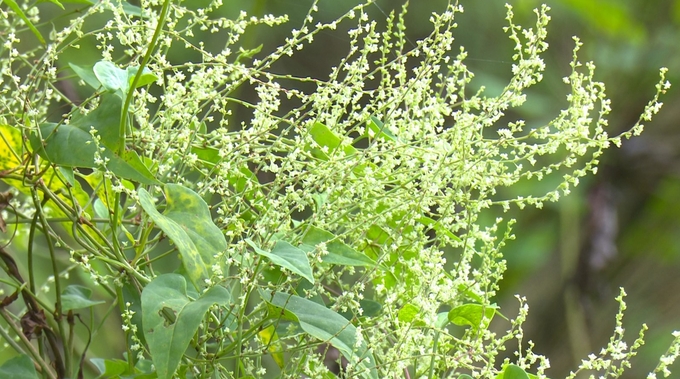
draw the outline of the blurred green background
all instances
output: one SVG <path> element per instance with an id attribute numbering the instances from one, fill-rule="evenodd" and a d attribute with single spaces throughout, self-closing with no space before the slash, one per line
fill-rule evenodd
<path id="1" fill-rule="evenodd" d="M 660 66 L 669 67 L 669 80 L 675 85 L 662 100 L 666 105 L 641 136 L 607 152 L 596 177 L 589 177 L 567 198 L 538 210 L 511 211 L 505 217 L 519 220 L 513 230 L 518 239 L 508 243 L 505 253 L 509 268 L 497 300 L 508 317 L 516 314 L 517 303 L 513 296 L 517 293 L 527 296 L 531 310 L 525 327 L 526 339 L 535 341 L 535 351 L 547 355 L 553 367 L 547 374 L 554 378 L 563 377 L 592 351 L 598 353 L 612 335 L 617 304 L 614 300 L 621 286 L 626 287 L 628 308 L 624 323 L 631 344 L 642 322 L 649 324 L 647 344 L 635 359 L 633 368 L 623 377 L 642 378 L 651 370 L 672 339 L 670 331 L 680 329 L 680 167 L 679 93 L 676 89 L 680 72 L 680 0 L 461 0 L 466 12 L 458 16 L 457 42 L 469 52 L 467 64 L 476 75 L 473 87 L 486 86 L 488 94 L 497 94 L 510 78 L 512 45 L 503 31 L 506 1 L 515 7 L 515 23 L 530 27 L 536 21 L 532 9 L 544 2 L 552 8 L 548 40 L 551 47 L 545 55 L 547 66 L 544 81 L 529 91 L 527 103 L 507 117 L 527 119 L 528 125 L 543 123 L 555 117 L 567 104 L 568 87 L 561 80 L 569 74 L 575 34 L 585 43 L 580 53 L 581 62 L 593 60 L 598 67 L 596 79 L 606 83 L 613 110 L 610 116 L 610 135 L 630 128 L 653 94 Z M 255 16 L 288 13 L 291 19 L 287 25 L 274 28 L 253 27 L 242 41 L 243 48 L 254 48 L 263 43 L 263 54 L 282 42 L 291 28 L 299 28 L 313 0 L 242 0 L 225 2 L 224 15 L 235 15 L 242 9 Z M 333 33 L 321 33 L 313 44 L 292 58 L 281 60 L 272 69 L 277 72 L 323 79 L 346 53 L 349 42 L 341 29 Z M 429 17 L 432 11 L 443 11 L 448 3 L 444 0 L 412 0 L 407 19 L 407 34 L 412 43 L 430 33 Z M 321 0 L 319 17 L 328 22 L 348 10 L 358 0 Z M 91 64 L 100 59 L 93 45 L 84 43 L 80 50 L 67 52 L 62 63 Z M 368 9 L 372 18 L 382 21 L 391 10 L 401 8 L 403 0 L 380 0 Z M 213 37 L 196 35 L 209 46 L 223 46 L 224 42 Z M 52 4 L 40 4 L 44 14 L 65 14 Z M 531 192 L 528 188 L 517 187 L 512 193 Z M 207 0 L 192 0 L 190 6 L 199 6 Z M 247 99 L 250 95 L 247 87 L 239 96 Z M 498 322 L 499 331 L 507 329 L 507 323 Z M 69 17 L 61 17 L 55 24 L 65 24 Z M 184 56 L 170 57 L 176 61 L 190 59 Z M 557 183 L 540 184 L 550 189 Z M 237 110 L 236 117 L 249 119 Z M 108 346 L 121 346 L 113 341 Z"/>

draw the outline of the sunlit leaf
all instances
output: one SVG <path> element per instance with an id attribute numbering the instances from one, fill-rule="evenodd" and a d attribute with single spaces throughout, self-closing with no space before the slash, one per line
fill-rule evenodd
<path id="1" fill-rule="evenodd" d="M 413 304 L 407 303 L 399 310 L 397 316 L 399 320 L 405 323 L 409 323 L 415 320 L 418 316 L 420 312 L 419 308 Z"/>
<path id="2" fill-rule="evenodd" d="M 315 142 L 329 154 L 332 155 L 335 151 L 342 143 L 342 139 L 334 133 L 325 125 L 319 122 L 315 122 L 310 128 L 309 132 Z M 350 155 L 354 154 L 358 151 L 351 145 L 347 145 L 343 148 L 345 154 Z M 324 152 L 320 152 L 319 158 L 328 159 L 328 155 Z"/>
<path id="3" fill-rule="evenodd" d="M 87 206 L 89 199 L 89 195 L 83 190 L 79 181 L 75 180 L 72 169 L 65 167 L 58 167 L 56 170 L 50 166 L 43 174 L 42 179 L 46 186 L 62 200 L 76 209 L 81 209 Z M 28 157 L 28 153 L 23 146 L 21 133 L 19 129 L 10 125 L 4 125 L 0 124 L 0 172 L 19 174 L 23 173 L 23 161 Z M 1 179 L 27 196 L 31 196 L 31 188 L 27 188 L 21 180 L 6 177 Z M 53 207 L 49 201 L 46 206 L 51 208 L 55 215 L 60 216 L 66 216 L 58 207 Z M 85 211 L 86 214 L 91 214 L 92 210 L 88 207 Z"/>
<path id="4" fill-rule="evenodd" d="M 22 140 L 21 133 L 19 129 L 10 125 L 0 124 L 0 172 L 5 171 L 10 171 L 19 168 L 22 164 Z"/>
<path id="5" fill-rule="evenodd" d="M 495 314 L 498 307 L 491 305 L 472 304 L 464 304 L 456 307 L 449 311 L 448 316 L 449 321 L 455 325 L 472 327 L 473 329 L 486 328 Z"/>
<path id="6" fill-rule="evenodd" d="M 271 325 L 258 332 L 258 337 L 263 345 L 266 347 L 267 351 L 272 357 L 277 365 L 281 368 L 285 367 L 285 363 L 282 346 L 275 328 L 273 325 Z"/>

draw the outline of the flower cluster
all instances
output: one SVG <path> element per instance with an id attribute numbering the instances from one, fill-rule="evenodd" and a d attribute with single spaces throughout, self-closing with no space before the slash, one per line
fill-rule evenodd
<path id="1" fill-rule="evenodd" d="M 570 76 L 563 78 L 569 106 L 544 126 L 522 120 L 507 123 L 503 117 L 526 101 L 526 90 L 543 79 L 549 7 L 536 9 L 536 24 L 529 28 L 514 24 L 512 7 L 508 6 L 506 32 L 514 48 L 512 77 L 499 96 L 469 89 L 473 74 L 465 64 L 467 53 L 454 42 L 456 19 L 464 9 L 456 2 L 430 18 L 432 33 L 413 43 L 405 36 L 407 6 L 389 15 L 383 28 L 366 12 L 373 0 L 354 6 L 334 21 L 321 21 L 316 0 L 302 22 L 279 47 L 268 54 L 239 45 L 251 26 L 277 27 L 288 21 L 287 16 L 252 17 L 243 11 L 231 19 L 218 15 L 223 2 L 214 0 L 202 9 L 185 2 L 142 0 L 139 9 L 121 1 L 103 0 L 95 3 L 62 30 L 53 32 L 42 57 L 37 50 L 19 53 L 16 27 L 5 14 L 2 20 L 0 75 L 0 122 L 15 125 L 28 136 L 46 121 L 68 123 L 98 103 L 99 90 L 55 121 L 52 110 L 57 101 L 70 101 L 66 91 L 55 88 L 62 57 L 87 44 L 95 46 L 102 60 L 118 62 L 124 70 L 143 63 L 156 79 L 131 93 L 123 142 L 159 180 L 192 188 L 210 204 L 215 220 L 227 239 L 228 249 L 214 256 L 208 286 L 225 285 L 239 293 L 226 317 L 213 310 L 201 326 L 213 334 L 194 341 L 200 354 L 213 354 L 207 344 L 238 344 L 239 370 L 258 377 L 268 371 L 259 363 L 263 353 L 283 348 L 290 354 L 288 363 L 279 367 L 285 375 L 318 377 L 328 373 L 328 348 L 289 325 L 287 335 L 257 339 L 242 330 L 262 326 L 267 316 L 264 305 L 253 306 L 257 294 L 275 290 L 292 293 L 322 303 L 356 324 L 355 350 L 368 345 L 379 377 L 392 377 L 467 374 L 477 377 L 493 377 L 512 363 L 543 378 L 549 360 L 533 352 L 533 342 L 524 343 L 522 325 L 529 311 L 524 298 L 519 297 L 520 312 L 501 336 L 488 327 L 497 311 L 492 303 L 506 268 L 502 252 L 514 221 L 501 218 L 510 207 L 541 206 L 566 194 L 586 175 L 595 173 L 603 150 L 641 132 L 644 124 L 662 107 L 658 97 L 670 87 L 663 68 L 656 93 L 633 129 L 615 137 L 607 133 L 607 114 L 611 111 L 604 84 L 595 80 L 595 64 L 578 60 L 580 41 L 576 38 Z M 96 219 L 112 222 L 111 230 L 96 233 L 71 258 L 101 284 L 113 275 L 124 285 L 123 271 L 140 287 L 154 276 L 153 262 L 164 257 L 162 236 L 134 229 L 146 220 L 135 202 L 139 198 L 127 181 L 114 179 L 108 170 L 102 185 L 92 185 Z M 298 77 L 276 71 L 273 66 L 313 44 L 316 36 L 350 23 L 348 52 L 326 78 Z M 314 285 L 252 253 L 246 239 L 270 249 L 279 240 L 307 249 Z M 620 375 L 642 342 L 642 334 L 629 349 L 622 337 L 623 297 L 614 337 L 602 354 L 583 361 L 581 368 Z M 504 198 L 500 190 L 526 180 L 540 181 L 558 175 L 561 184 L 549 191 Z M 137 336 L 130 302 L 123 311 L 124 327 L 140 359 L 148 353 Z M 60 210 L 87 225 L 81 210 L 92 205 L 72 194 Z M 360 362 L 338 360 L 347 377 L 370 376 Z M 512 339 L 520 344 L 513 360 L 500 361 L 499 356 Z M 340 243 L 347 260 L 332 265 L 324 262 Z M 678 339 L 656 370 L 663 373 L 677 355 Z M 308 246 L 309 233 L 320 230 L 334 237 Z M 88 261 L 106 261 L 110 274 L 99 273 Z M 110 160 L 97 155 L 94 170 L 108 168 Z M 470 319 L 452 312 L 476 308 L 478 317 Z M 482 222 L 482 213 L 495 214 L 492 224 Z M 107 21 L 94 27 L 85 21 L 101 19 L 103 13 Z M 91 136 L 100 149 L 99 131 L 92 127 Z M 211 35 L 221 43 L 209 43 L 200 36 Z M 77 242 L 81 233 L 74 227 L 73 235 Z M 129 203 L 115 208 L 124 196 Z M 106 253 L 88 247 L 100 245 Z M 333 345 L 333 335 L 323 343 Z"/>

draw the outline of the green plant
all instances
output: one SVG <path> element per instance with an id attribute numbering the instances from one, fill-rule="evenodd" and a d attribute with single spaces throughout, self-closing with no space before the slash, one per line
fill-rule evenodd
<path id="1" fill-rule="evenodd" d="M 404 35 L 406 6 L 389 16 L 382 33 L 365 12 L 371 1 L 354 6 L 334 22 L 319 22 L 315 1 L 302 25 L 267 56 L 238 44 L 248 27 L 261 24 L 273 27 L 286 22 L 286 16 L 219 18 L 220 0 L 201 8 L 178 1 L 143 1 L 140 8 L 123 1 L 81 1 L 64 29 L 54 29 L 46 39 L 40 33 L 38 8 L 11 5 L 3 20 L 0 139 L 2 180 L 10 187 L 0 198 L 5 246 L 0 252 L 6 277 L 1 282 L 7 293 L 0 308 L 4 323 L 0 332 L 17 356 L 0 367 L 10 376 L 61 378 L 97 373 L 104 377 L 167 378 L 245 378 L 265 376 L 335 378 L 325 359 L 335 351 L 345 377 L 472 377 L 518 378 L 545 377 L 548 361 L 523 342 L 522 324 L 529 309 L 521 296 L 519 316 L 506 322 L 493 301 L 505 268 L 501 251 L 514 221 L 500 218 L 504 210 L 555 201 L 587 174 L 594 173 L 604 148 L 637 134 L 662 104 L 657 99 L 669 86 L 663 69 L 654 97 L 633 129 L 611 137 L 605 130 L 609 105 L 602 83 L 594 81 L 594 65 L 579 63 L 577 39 L 567 84 L 569 107 L 545 126 L 503 121 L 507 110 L 525 103 L 524 90 L 542 79 L 548 7 L 539 8 L 534 29 L 515 26 L 509 6 L 506 31 L 516 45 L 511 80 L 498 97 L 467 89 L 473 75 L 466 67 L 463 48 L 452 56 L 454 16 L 463 10 L 457 3 L 431 18 L 433 33 L 412 45 Z M 309 45 L 319 33 L 351 22 L 349 52 L 325 80 L 276 73 L 271 66 Z M 609 346 L 580 367 L 618 378 L 642 342 L 642 333 L 629 349 L 623 341 L 622 318 L 624 306 L 622 292 L 617 328 Z M 126 355 L 93 358 L 89 350 L 92 338 L 110 327 L 115 309 L 121 315 Z M 555 190 L 507 199 L 498 194 L 498 189 L 551 176 L 563 178 Z M 84 66 L 65 58 L 85 44 L 97 47 L 101 59 Z M 80 80 L 88 97 L 80 104 L 69 98 L 62 86 Z M 195 36 L 202 30 L 221 35 L 224 46 L 209 46 Z M 514 360 L 498 358 L 511 339 L 520 343 Z M 510 330 L 500 336 L 488 329 L 494 319 Z M 661 363 L 673 362 L 680 343 L 677 339 Z M 26 49 L 18 37 L 48 42 Z M 495 222 L 486 226 L 480 216 L 494 214 Z M 253 89 L 256 100 L 240 94 L 242 88 Z M 237 111 L 249 113 L 243 121 L 233 115 Z"/>

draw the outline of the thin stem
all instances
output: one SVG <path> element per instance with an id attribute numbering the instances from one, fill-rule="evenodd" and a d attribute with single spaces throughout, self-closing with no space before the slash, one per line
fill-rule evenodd
<path id="1" fill-rule="evenodd" d="M 0 308 L 0 315 L 19 338 L 27 349 L 30 354 L 35 362 L 43 369 L 43 373 L 47 374 L 50 379 L 58 379 L 56 374 L 49 364 L 45 362 L 39 352 L 35 350 L 35 348 L 25 335 L 23 333 L 20 327 L 17 326 L 4 308 Z"/>

